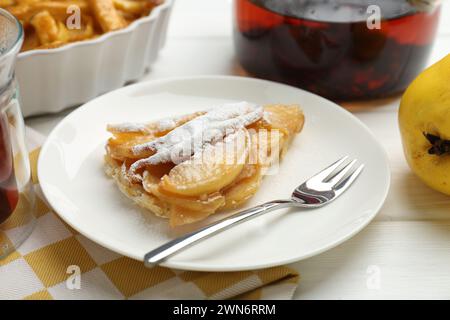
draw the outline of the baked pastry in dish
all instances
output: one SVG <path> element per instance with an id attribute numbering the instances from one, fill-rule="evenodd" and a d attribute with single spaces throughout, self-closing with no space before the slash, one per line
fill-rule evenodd
<path id="1" fill-rule="evenodd" d="M 257 192 L 263 177 L 287 150 L 293 137 L 302 130 L 304 123 L 304 115 L 297 105 L 272 105 L 260 106 L 245 102 L 227 104 L 208 110 L 148 123 L 128 123 L 108 125 L 108 130 L 113 135 L 107 142 L 105 160 L 106 173 L 115 180 L 120 190 L 139 205 L 161 217 L 168 218 L 171 226 L 177 226 L 202 220 L 220 210 L 233 209 L 245 202 Z"/>
<path id="2" fill-rule="evenodd" d="M 105 33 L 123 29 L 136 20 L 149 15 L 154 8 L 163 3 L 163 0 L 0 0 L 0 7 L 7 10 L 17 18 L 23 26 L 25 33 L 25 39 L 21 50 L 26 51 L 36 49 L 47 49 L 56 48 L 71 43 L 95 38 Z"/>

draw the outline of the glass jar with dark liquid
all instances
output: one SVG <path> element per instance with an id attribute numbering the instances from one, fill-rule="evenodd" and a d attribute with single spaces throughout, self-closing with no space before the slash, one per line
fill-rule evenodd
<path id="1" fill-rule="evenodd" d="M 440 5 L 434 0 L 428 1 L 435 4 L 424 6 L 419 4 L 422 0 L 234 0 L 235 19 L 234 24 L 234 37 L 237 56 L 241 64 L 251 75 L 296 86 L 334 100 L 350 100 L 386 97 L 403 91 L 425 66 L 434 40 L 440 13 Z"/>
<path id="2" fill-rule="evenodd" d="M 14 75 L 15 61 L 23 40 L 23 33 L 21 23 L 5 10 L 0 9 L 0 260 L 6 257 L 17 248 L 31 233 L 35 224 L 34 209 L 34 192 L 31 180 L 31 169 L 24 137 L 25 129 L 20 107 L 17 85 Z"/>

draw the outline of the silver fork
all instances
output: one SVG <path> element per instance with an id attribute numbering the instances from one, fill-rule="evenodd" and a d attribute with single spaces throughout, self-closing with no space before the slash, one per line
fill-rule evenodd
<path id="1" fill-rule="evenodd" d="M 290 199 L 271 201 L 235 214 L 225 219 L 205 227 L 199 230 L 185 235 L 171 241 L 147 253 L 144 258 L 144 262 L 147 267 L 152 267 L 159 264 L 169 257 L 199 242 L 231 227 L 256 217 L 275 210 L 288 207 L 308 208 L 309 209 L 321 207 L 333 201 L 349 188 L 363 170 L 364 165 L 356 166 L 356 159 L 342 167 L 343 164 L 347 162 L 348 156 L 346 156 L 337 161 L 325 169 L 321 171 L 296 188 L 292 194 Z"/>

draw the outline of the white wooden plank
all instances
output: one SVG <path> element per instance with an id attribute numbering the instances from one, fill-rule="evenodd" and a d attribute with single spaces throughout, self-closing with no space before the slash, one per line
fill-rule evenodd
<path id="1" fill-rule="evenodd" d="M 428 63 L 430 65 L 440 60 L 449 54 L 450 54 L 450 32 L 447 34 L 443 35 L 443 34 L 438 36 L 434 44 L 434 45 L 430 59 Z M 447 24 L 450 26 L 450 23 Z"/>
<path id="2" fill-rule="evenodd" d="M 232 0 L 175 0 L 176 2 L 173 11 L 168 32 L 170 37 L 174 38 L 183 37 L 181 38 L 204 37 L 214 37 L 231 36 L 232 28 Z"/>
<path id="3" fill-rule="evenodd" d="M 439 35 L 440 34 L 450 35 L 450 2 L 447 0 L 443 0 L 440 24 L 438 31 Z M 447 50 L 448 52 L 448 47 Z"/>
<path id="4" fill-rule="evenodd" d="M 338 247 L 320 255 L 291 265 L 301 273 L 301 281 L 295 295 L 295 299 L 450 299 L 450 222 L 443 223 L 413 222 L 379 222 L 372 224 L 352 239 Z"/>

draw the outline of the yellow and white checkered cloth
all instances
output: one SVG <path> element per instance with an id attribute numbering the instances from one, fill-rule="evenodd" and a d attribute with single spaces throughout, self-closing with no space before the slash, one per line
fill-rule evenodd
<path id="1" fill-rule="evenodd" d="M 36 213 L 37 225 L 30 237 L 14 252 L 4 260 L 0 260 L 0 299 L 232 299 L 291 299 L 300 279 L 297 272 L 287 267 L 278 267 L 255 271 L 220 273 L 193 272 L 157 267 L 151 269 L 145 268 L 142 262 L 123 257 L 92 242 L 70 227 L 51 211 L 42 198 L 38 196 Z M 30 150 L 35 150 L 30 153 L 32 167 L 35 168 L 42 136 L 29 129 L 27 133 Z M 73 270 L 69 266 L 77 266 L 81 272 L 79 286 L 73 286 Z M 13 237 L 21 227 L 20 224 L 11 224 L 11 228 L 5 232 L 7 237 Z M 34 170 L 33 179 L 37 183 L 36 175 Z"/>

